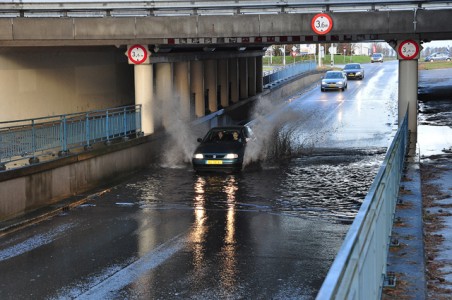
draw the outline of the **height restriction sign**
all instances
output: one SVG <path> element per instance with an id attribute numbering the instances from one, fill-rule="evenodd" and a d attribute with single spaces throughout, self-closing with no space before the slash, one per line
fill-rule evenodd
<path id="1" fill-rule="evenodd" d="M 417 58 L 419 54 L 420 48 L 418 42 L 417 42 L 413 40 L 404 40 L 399 44 L 398 48 L 398 52 L 399 58 L 406 60 L 409 60 Z"/>
<path id="2" fill-rule="evenodd" d="M 311 23 L 312 30 L 316 33 L 322 35 L 326 34 L 331 30 L 333 26 L 333 22 L 331 17 L 329 15 L 322 13 L 321 13 L 314 16 Z"/>
<path id="3" fill-rule="evenodd" d="M 149 63 L 149 54 L 146 46 L 136 44 L 134 45 L 128 46 L 127 54 L 129 61 L 130 64 L 142 64 Z"/>

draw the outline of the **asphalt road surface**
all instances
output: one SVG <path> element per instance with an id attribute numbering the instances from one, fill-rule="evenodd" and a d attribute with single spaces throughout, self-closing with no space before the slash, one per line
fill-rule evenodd
<path id="1" fill-rule="evenodd" d="M 315 297 L 353 219 L 378 169 L 397 126 L 397 98 L 398 66 L 396 61 L 380 64 L 365 64 L 365 80 L 350 81 L 346 92 L 332 91 L 321 93 L 319 85 L 286 101 L 286 106 L 277 112 L 271 103 L 264 104 L 256 111 L 256 116 L 272 113 L 270 117 L 255 123 L 254 128 L 262 148 L 274 144 L 267 133 L 275 129 L 288 133 L 293 155 L 265 163 L 260 169 L 246 170 L 240 174 L 195 174 L 183 158 L 179 161 L 163 159 L 142 172 L 78 207 L 52 218 L 0 238 L 0 299 L 311 299 Z M 191 144 L 166 150 L 169 154 L 192 148 Z"/>

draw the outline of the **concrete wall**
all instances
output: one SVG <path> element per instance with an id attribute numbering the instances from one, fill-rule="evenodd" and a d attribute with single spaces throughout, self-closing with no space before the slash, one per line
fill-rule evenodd
<path id="1" fill-rule="evenodd" d="M 118 181 L 133 172 L 146 167 L 155 158 L 154 153 L 158 153 L 159 143 L 153 143 L 151 137 L 147 136 L 113 145 L 105 148 L 68 157 L 60 158 L 56 160 L 6 172 L 0 172 L 0 221 L 9 219 L 35 209 L 55 203 L 63 199 Z"/>
<path id="2" fill-rule="evenodd" d="M 133 66 L 128 65 L 124 51 L 113 47 L 80 47 L 76 48 L 68 47 L 27 47 L 13 48 L 0 48 L 0 121 L 6 121 L 86 111 L 130 104 L 134 104 L 134 83 Z"/>
<path id="3" fill-rule="evenodd" d="M 58 159 L 48 162 L 0 173 L 0 221 L 10 219 L 35 209 L 55 203 L 68 197 L 88 191 L 121 179 L 133 172 L 146 167 L 150 163 L 157 160 L 161 145 L 164 145 L 164 136 L 152 135 L 130 140 L 92 151 Z M 244 101 L 239 102 L 225 110 L 228 120 L 240 121 L 249 117 L 251 109 L 258 99 L 277 101 L 283 101 L 288 97 L 319 81 L 321 74 L 314 72 L 308 76 L 293 79 Z M 206 122 L 212 124 L 216 123 L 206 118 Z"/>

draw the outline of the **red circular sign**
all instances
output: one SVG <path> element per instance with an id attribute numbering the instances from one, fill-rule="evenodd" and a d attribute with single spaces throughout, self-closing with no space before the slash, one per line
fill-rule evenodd
<path id="1" fill-rule="evenodd" d="M 329 15 L 322 13 L 315 15 L 312 20 L 311 25 L 312 29 L 315 33 L 323 35 L 326 34 L 332 30 L 333 24 L 332 18 Z"/>
<path id="2" fill-rule="evenodd" d="M 148 53 L 146 48 L 144 46 L 140 45 L 134 45 L 130 47 L 127 54 L 128 54 L 128 58 L 135 64 L 140 64 L 144 62 L 145 62 L 148 57 Z"/>
<path id="3" fill-rule="evenodd" d="M 418 56 L 419 52 L 419 45 L 416 41 L 412 40 L 406 40 L 402 42 L 401 42 L 398 48 L 398 53 L 402 59 L 409 60 L 413 59 Z"/>

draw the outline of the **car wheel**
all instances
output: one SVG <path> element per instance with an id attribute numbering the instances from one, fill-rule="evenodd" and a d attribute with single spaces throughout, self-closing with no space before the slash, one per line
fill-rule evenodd
<path id="1" fill-rule="evenodd" d="M 322 92 L 326 91 L 322 88 L 320 88 L 321 92 Z"/>
<path id="2" fill-rule="evenodd" d="M 433 58 L 432 60 L 431 58 L 430 62 L 434 62 Z"/>
<path id="3" fill-rule="evenodd" d="M 445 60 L 449 61 L 447 62 L 450 62 L 452 60 L 449 58 Z"/>

